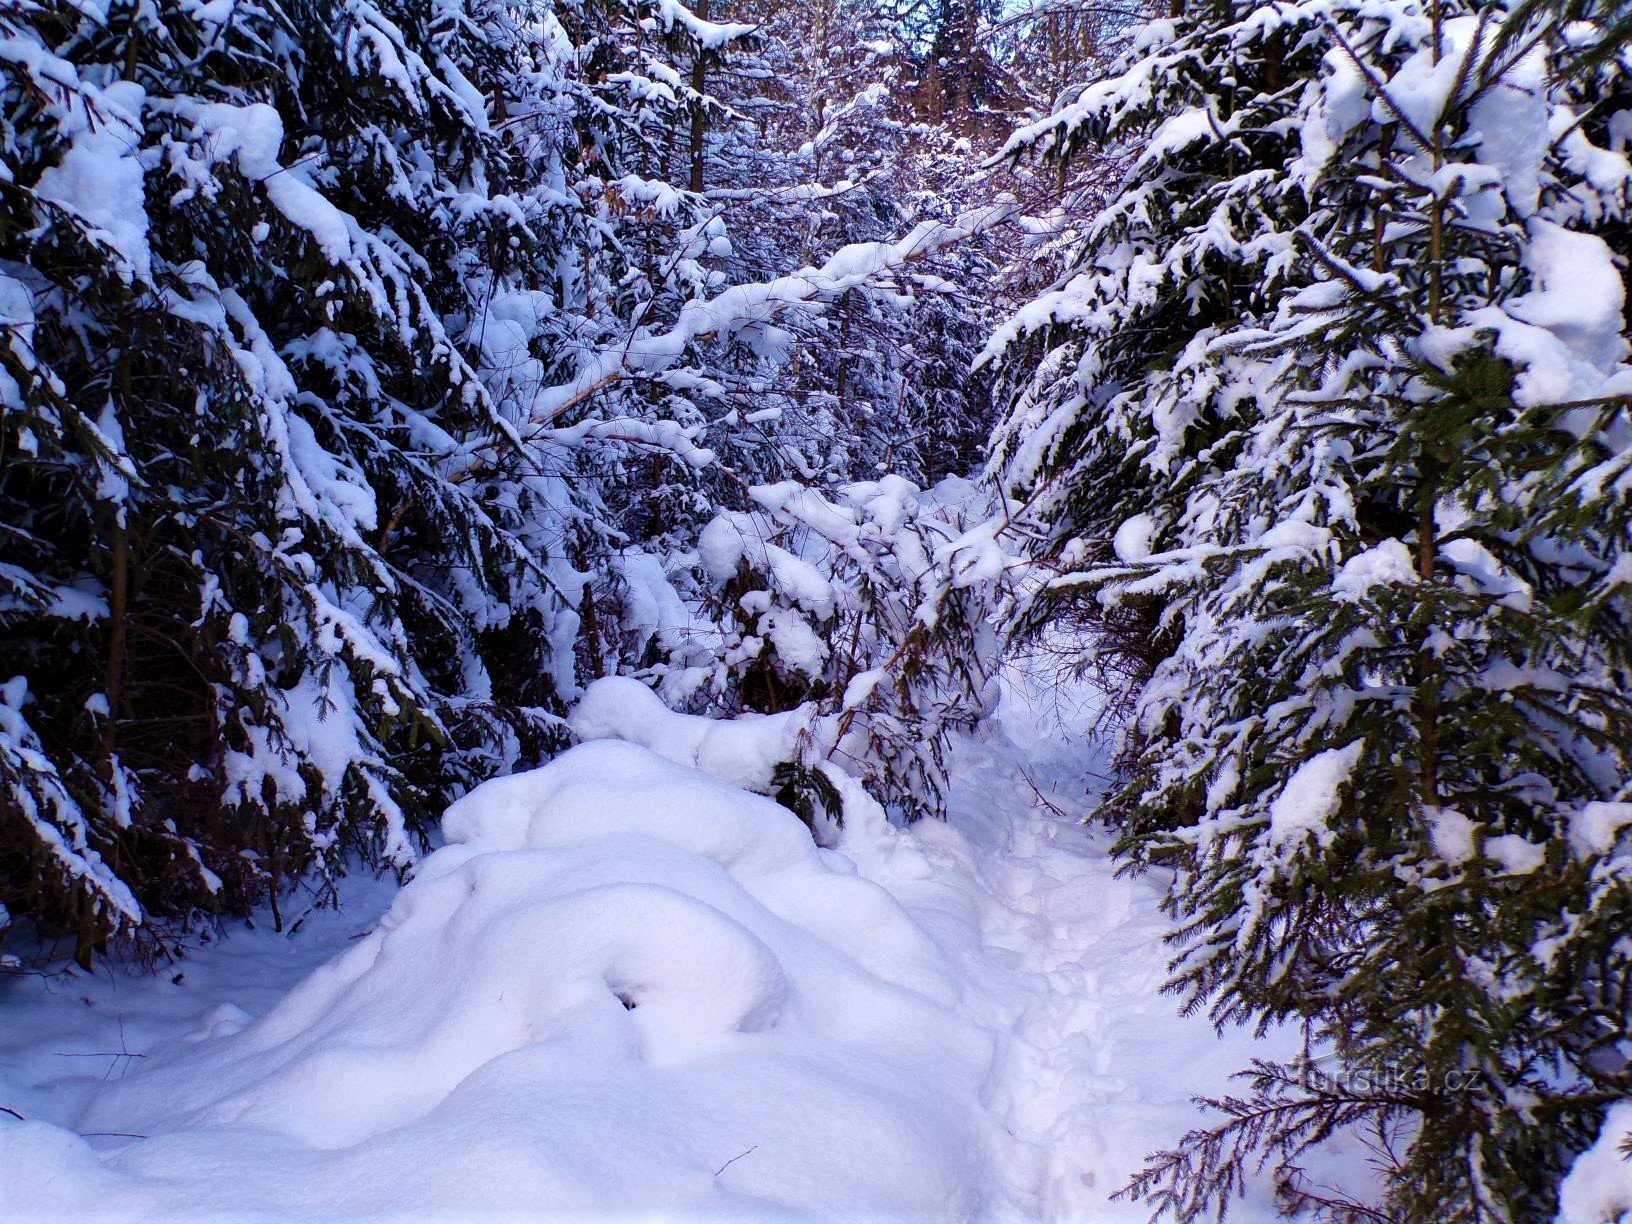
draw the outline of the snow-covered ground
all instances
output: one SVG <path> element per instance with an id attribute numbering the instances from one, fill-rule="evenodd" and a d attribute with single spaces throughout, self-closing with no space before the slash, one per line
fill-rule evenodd
<path id="1" fill-rule="evenodd" d="M 0 984 L 0 1103 L 27 1120 L 0 1113 L 0 1217 L 11 1220 L 584 1218 L 1138 1220 L 1146 1210 L 1108 1200 L 1143 1157 L 1196 1122 L 1192 1094 L 1219 1091 L 1259 1047 L 1242 1033 L 1219 1040 L 1204 1019 L 1181 1019 L 1159 989 L 1164 963 L 1154 882 L 1115 879 L 1100 837 L 1075 822 L 1097 762 L 1079 737 L 1051 730 L 1054 694 L 1011 684 L 999 722 L 960 748 L 950 821 L 903 829 L 853 816 L 836 850 L 817 849 L 798 820 L 777 805 L 627 743 L 590 742 L 537 772 L 488 784 L 450 810 L 445 847 L 426 859 L 407 888 L 357 881 L 340 911 L 313 911 L 293 936 L 238 928 L 152 977 L 117 970 L 10 978 Z M 1262 1197 L 1231 1211 L 1237 1221 L 1273 1218 Z"/>

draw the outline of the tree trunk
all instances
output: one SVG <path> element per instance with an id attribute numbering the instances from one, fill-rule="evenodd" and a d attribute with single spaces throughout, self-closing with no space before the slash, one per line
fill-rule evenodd
<path id="1" fill-rule="evenodd" d="M 693 193 L 702 193 L 705 183 L 705 143 L 708 119 L 701 99 L 706 91 L 706 54 L 699 45 L 694 57 L 690 84 L 693 95 L 689 142 L 690 168 L 689 188 Z M 695 14 L 706 21 L 709 14 L 709 0 L 698 0 L 694 7 Z"/>

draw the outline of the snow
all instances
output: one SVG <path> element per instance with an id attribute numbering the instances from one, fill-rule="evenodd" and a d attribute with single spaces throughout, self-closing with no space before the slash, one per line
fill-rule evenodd
<path id="1" fill-rule="evenodd" d="M 613 568 L 624 579 L 623 604 L 623 625 L 635 634 L 633 656 L 638 657 L 644 654 L 654 637 L 668 650 L 679 640 L 701 632 L 697 616 L 681 599 L 670 580 L 661 557 L 629 547 L 612 559 Z"/>
<path id="2" fill-rule="evenodd" d="M 1570 840 L 1578 851 L 1584 854 L 1607 854 L 1614 846 L 1624 828 L 1632 824 L 1632 803 L 1593 802 L 1585 805 L 1574 815 L 1570 825 Z"/>
<path id="3" fill-rule="evenodd" d="M 588 685 L 570 720 L 573 731 L 582 740 L 618 739 L 644 747 L 671 762 L 694 767 L 748 790 L 766 790 L 776 764 L 795 758 L 794 742 L 809 730 L 809 707 L 773 715 L 748 715 L 734 720 L 719 720 L 671 712 L 645 684 L 627 677 L 604 677 Z M 489 782 L 489 791 L 523 785 L 517 778 Z M 461 803 L 450 809 L 449 818 L 457 821 Z"/>
<path id="4" fill-rule="evenodd" d="M 1509 874 L 1519 875 L 1532 873 L 1542 866 L 1545 858 L 1545 849 L 1516 834 L 1507 834 L 1487 838 L 1484 844 L 1484 853 Z"/>
<path id="5" fill-rule="evenodd" d="M 1108 1200 L 1149 1152 L 1198 1120 L 1190 1095 L 1223 1090 L 1228 1073 L 1270 1047 L 1177 1015 L 1162 983 L 1157 882 L 1116 878 L 1101 841 L 1069 816 L 1083 804 L 1093 759 L 1079 739 L 1093 709 L 1078 711 L 1077 739 L 1045 734 L 1041 707 L 1062 691 L 1012 677 L 997 724 L 958 745 L 951 819 L 896 829 L 876 807 L 847 824 L 837 849 L 820 849 L 790 811 L 660 752 L 740 776 L 741 763 L 711 758 L 690 726 L 631 681 L 591 685 L 577 715 L 579 732 L 622 730 L 659 748 L 599 738 L 532 772 L 490 781 L 448 809 L 439 848 L 393 898 L 364 880 L 345 910 L 311 914 L 293 939 L 259 927 L 191 952 L 177 981 L 107 970 L 66 981 L 16 976 L 4 982 L 9 1024 L 0 1038 L 0 1101 L 27 1119 L 0 1114 L 0 1189 L 8 1219 L 565 1218 L 1139 1220 L 1145 1209 Z M 1273 1220 L 1268 1187 L 1256 1184 L 1231 1219 Z"/>
<path id="6" fill-rule="evenodd" d="M 1209 138 L 1218 139 L 1222 132 L 1213 114 L 1205 108 L 1190 108 L 1165 119 L 1151 136 L 1143 157 L 1152 165 L 1183 150 L 1192 144 Z"/>
<path id="7" fill-rule="evenodd" d="M 1364 120 L 1370 108 L 1365 75 L 1341 49 L 1332 49 L 1323 56 L 1324 88 L 1318 93 L 1308 121 L 1300 129 L 1301 157 L 1288 168 L 1290 177 L 1301 184 L 1312 184 L 1326 169 L 1344 136 Z"/>
<path id="8" fill-rule="evenodd" d="M 1578 1157 L 1560 1187 L 1560 1207 L 1557 1224 L 1617 1224 L 1632 1208 L 1632 1165 L 1620 1147 L 1632 1134 L 1632 1103 L 1622 1102 L 1611 1107 L 1596 1143 Z"/>
<path id="9" fill-rule="evenodd" d="M 1112 544 L 1114 555 L 1123 563 L 1135 563 L 1147 559 L 1151 554 L 1151 543 L 1156 526 L 1154 516 L 1147 514 L 1137 514 L 1124 521 L 1114 533 Z"/>
<path id="10" fill-rule="evenodd" d="M 1625 289 L 1611 249 L 1599 235 L 1570 231 L 1544 219 L 1534 218 L 1528 223 L 1529 242 L 1525 249 L 1525 262 L 1539 286 L 1506 306 L 1508 313 L 1524 322 L 1554 331 L 1576 359 L 1607 372 L 1626 359 L 1632 349 L 1623 334 Z"/>
<path id="11" fill-rule="evenodd" d="M 1364 740 L 1358 740 L 1344 747 L 1326 750 L 1312 756 L 1297 768 L 1270 805 L 1269 816 L 1271 842 L 1278 844 L 1295 843 L 1310 835 L 1323 845 L 1329 843 L 1330 833 L 1325 823 L 1338 810 L 1339 789 L 1348 782 L 1364 751 Z"/>
<path id="12" fill-rule="evenodd" d="M 1477 62 L 1481 52 L 1482 23 L 1474 16 L 1458 16 L 1442 22 L 1437 43 L 1425 40 L 1388 81 L 1385 97 L 1381 91 L 1372 105 L 1372 120 L 1378 124 L 1394 123 L 1402 118 L 1418 132 L 1430 132 L 1454 93 L 1467 88 L 1470 72 L 1469 61 Z"/>
<path id="13" fill-rule="evenodd" d="M 770 573 L 778 584 L 799 606 L 821 616 L 832 610 L 835 598 L 831 584 L 815 566 L 766 539 L 775 529 L 768 523 L 757 522 L 751 515 L 728 511 L 721 513 L 704 528 L 699 538 L 698 551 L 706 572 L 717 581 L 724 581 L 736 574 L 740 561 L 747 559 L 753 567 Z M 847 537 L 855 537 L 855 523 L 835 507 L 827 507 Z M 811 492 L 805 502 L 822 502 L 818 495 Z"/>
<path id="14" fill-rule="evenodd" d="M 1344 561 L 1332 583 L 1332 590 L 1339 599 L 1355 601 L 1365 598 L 1372 588 L 1381 585 L 1408 585 L 1416 582 L 1418 577 L 1410 550 L 1403 541 L 1388 538 Z"/>
<path id="15" fill-rule="evenodd" d="M 1441 809 L 1429 815 L 1430 837 L 1435 853 L 1451 865 L 1459 866 L 1474 856 L 1475 834 L 1479 826 L 1463 814 L 1452 809 Z"/>
<path id="16" fill-rule="evenodd" d="M 1530 585 L 1517 576 L 1486 548 L 1473 539 L 1450 539 L 1440 546 L 1440 554 L 1451 561 L 1458 573 L 1476 590 L 1493 596 L 1502 604 L 1522 613 L 1530 611 L 1534 600 L 1534 593 Z"/>
<path id="17" fill-rule="evenodd" d="M 240 107 L 228 103 L 210 103 L 197 106 L 192 116 L 207 135 L 214 155 L 220 159 L 235 155 L 241 173 L 260 184 L 276 209 L 293 225 L 308 232 L 331 264 L 343 264 L 352 254 L 350 227 L 344 214 L 309 183 L 298 166 L 283 167 L 277 157 L 284 140 L 283 120 L 276 108 L 262 102 Z"/>
<path id="18" fill-rule="evenodd" d="M 1532 49 L 1468 109 L 1470 122 L 1479 143 L 1481 160 L 1495 168 L 1502 177 L 1508 206 L 1521 219 L 1534 214 L 1540 202 L 1540 168 L 1551 139 L 1545 102 L 1546 58 L 1540 47 Z"/>
<path id="19" fill-rule="evenodd" d="M 1468 312 L 1467 324 L 1496 332 L 1495 352 L 1521 367 L 1515 386 L 1515 400 L 1525 406 L 1628 393 L 1632 380 L 1625 363 L 1632 350 L 1622 332 L 1625 290 L 1609 244 L 1595 234 L 1572 231 L 1539 217 L 1531 217 L 1526 224 L 1529 239 L 1524 248 L 1524 264 L 1531 275 L 1533 288 L 1498 307 L 1492 306 Z"/>
<path id="20" fill-rule="evenodd" d="M 126 277 L 149 281 L 152 275 L 142 168 L 135 151 L 139 144 L 145 95 L 140 86 L 130 82 L 115 82 L 90 95 L 96 100 L 94 114 L 75 102 L 72 141 L 57 164 L 42 172 L 35 190 L 40 197 L 61 205 L 88 223 L 95 237 L 106 243 L 122 257 Z"/>
<path id="21" fill-rule="evenodd" d="M 291 415 L 286 419 L 289 452 L 313 497 L 345 518 L 360 532 L 373 531 L 377 526 L 376 496 L 363 473 L 345 465 L 341 458 L 323 446 L 308 423 L 299 417 Z"/>
<path id="22" fill-rule="evenodd" d="M 658 19 L 666 32 L 680 26 L 703 50 L 718 51 L 732 43 L 754 33 L 758 26 L 744 23 L 716 23 L 701 18 L 677 0 L 658 0 L 657 7 Z"/>

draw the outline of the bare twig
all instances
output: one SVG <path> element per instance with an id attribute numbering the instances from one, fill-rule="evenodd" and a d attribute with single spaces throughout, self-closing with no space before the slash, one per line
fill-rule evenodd
<path id="1" fill-rule="evenodd" d="M 757 1143 L 738 1155 L 729 1160 L 717 1170 L 714 1176 L 718 1177 L 732 1164 L 757 1150 Z"/>

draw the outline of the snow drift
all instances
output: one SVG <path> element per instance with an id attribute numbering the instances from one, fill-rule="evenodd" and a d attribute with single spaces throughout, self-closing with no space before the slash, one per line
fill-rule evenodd
<path id="1" fill-rule="evenodd" d="M 267 1218 L 306 1214 L 432 1218 L 513 1216 L 916 1217 L 950 1221 L 980 1216 L 1002 1138 L 978 1099 L 995 1054 L 990 1032 L 954 1014 L 959 982 L 940 949 L 884 889 L 859 877 L 849 857 L 817 848 L 799 820 L 783 808 L 623 742 L 584 744 L 538 771 L 491 781 L 449 809 L 443 825 L 449 845 L 428 857 L 375 929 L 243 1030 L 152 1057 L 145 1068 L 99 1093 L 76 1124 L 79 1132 L 142 1137 L 88 1140 L 36 1120 L 0 1127 L 0 1203 L 8 1219 Z M 895 831 L 879 824 L 871 853 L 888 856 Z"/>

